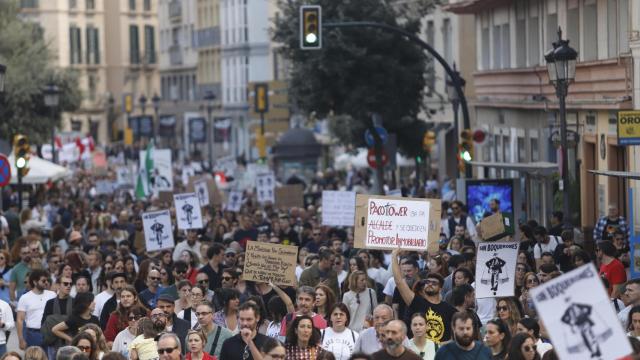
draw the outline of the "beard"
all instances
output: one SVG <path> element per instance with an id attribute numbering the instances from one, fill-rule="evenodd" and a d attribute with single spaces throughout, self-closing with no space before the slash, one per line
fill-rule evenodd
<path id="1" fill-rule="evenodd" d="M 163 332 L 166 328 L 166 323 L 161 321 L 155 321 L 153 324 L 154 329 L 159 332 Z"/>
<path id="2" fill-rule="evenodd" d="M 463 336 L 456 336 L 455 339 L 458 344 L 463 347 L 468 347 L 473 342 L 473 338 L 474 337 L 465 335 Z"/>
<path id="3" fill-rule="evenodd" d="M 389 350 L 393 351 L 397 349 L 401 346 L 402 342 L 397 342 L 393 339 L 389 338 L 391 339 L 386 339 L 385 344 L 388 350 Z"/>
<path id="4" fill-rule="evenodd" d="M 440 292 L 441 291 L 429 290 L 425 289 L 424 292 L 427 296 L 437 296 Z"/>

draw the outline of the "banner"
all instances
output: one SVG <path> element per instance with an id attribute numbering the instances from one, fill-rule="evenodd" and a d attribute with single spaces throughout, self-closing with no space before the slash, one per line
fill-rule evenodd
<path id="1" fill-rule="evenodd" d="M 230 191 L 228 201 L 226 208 L 226 210 L 234 212 L 239 212 L 241 208 L 242 204 L 242 192 L 240 191 Z"/>
<path id="2" fill-rule="evenodd" d="M 356 193 L 353 191 L 334 191 L 326 190 L 322 192 L 322 225 L 329 226 L 354 226 L 355 210 L 355 205 Z"/>
<path id="3" fill-rule="evenodd" d="M 96 192 L 97 195 L 110 194 L 112 194 L 115 190 L 117 188 L 117 184 L 112 181 L 108 180 L 97 180 L 95 184 L 95 188 Z"/>
<path id="4" fill-rule="evenodd" d="M 499 243 L 479 243 L 478 248 L 476 266 L 476 298 L 503 297 L 514 296 L 515 275 L 519 242 L 501 242 Z"/>
<path id="5" fill-rule="evenodd" d="M 159 115 L 158 135 L 161 137 L 168 137 L 173 138 L 176 134 L 176 119 L 175 115 Z"/>
<path id="6" fill-rule="evenodd" d="M 400 248 L 404 250 L 425 251 L 428 245 L 431 232 L 437 231 L 439 236 L 440 217 L 437 218 L 438 222 L 436 229 L 431 229 L 430 217 L 431 203 L 428 199 L 416 199 L 408 200 L 404 198 L 356 194 L 356 228 L 354 234 L 355 248 L 388 249 Z"/>
<path id="7" fill-rule="evenodd" d="M 275 189 L 275 193 L 276 207 L 281 208 L 304 207 L 303 184 L 295 184 L 293 185 L 285 185 L 281 187 Z"/>
<path id="8" fill-rule="evenodd" d="M 146 173 L 146 167 L 148 163 L 153 168 L 148 171 L 150 190 L 155 194 L 161 191 L 173 192 L 173 170 L 171 160 L 171 149 L 161 149 L 151 148 L 150 161 L 147 161 L 146 152 L 145 150 L 139 152 L 139 172 Z M 144 192 L 148 194 L 147 190 Z"/>
<path id="9" fill-rule="evenodd" d="M 256 175 L 256 189 L 257 199 L 259 203 L 263 203 L 268 202 L 275 203 L 275 176 L 273 172 L 269 172 Z"/>
<path id="10" fill-rule="evenodd" d="M 298 246 L 282 245 L 252 241 L 248 241 L 246 247 L 246 253 L 243 274 L 243 280 L 247 281 L 266 282 L 271 282 L 277 285 L 290 286 L 297 286 L 297 280 L 295 274 L 295 270 L 297 263 Z"/>
<path id="11" fill-rule="evenodd" d="M 174 195 L 174 200 L 178 229 L 182 230 L 195 229 L 200 229 L 204 227 L 198 196 L 194 193 L 186 193 L 184 194 L 180 194 Z"/>
<path id="12" fill-rule="evenodd" d="M 206 121 L 204 117 L 195 117 L 189 119 L 189 134 L 191 143 L 207 143 L 207 130 Z"/>
<path id="13" fill-rule="evenodd" d="M 153 212 L 143 213 L 142 217 L 145 239 L 146 251 L 149 252 L 165 249 L 170 249 L 174 247 L 174 242 L 171 221 L 170 210 L 162 210 Z"/>
<path id="14" fill-rule="evenodd" d="M 531 295 L 537 312 L 543 321 L 548 332 L 554 348 L 560 359 L 564 360 L 577 359 L 618 359 L 631 353 L 632 349 L 596 269 L 593 264 L 589 263 L 531 289 Z"/>

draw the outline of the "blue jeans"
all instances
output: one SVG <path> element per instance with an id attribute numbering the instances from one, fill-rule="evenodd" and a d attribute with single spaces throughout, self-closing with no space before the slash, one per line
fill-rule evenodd
<path id="1" fill-rule="evenodd" d="M 40 331 L 35 329 L 33 330 L 29 329 L 25 327 L 23 333 L 23 335 L 28 347 L 31 346 L 41 346 L 46 353 L 46 349 L 43 345 L 43 337 Z"/>
<path id="2" fill-rule="evenodd" d="M 6 344 L 2 344 L 1 346 L 0 344 L 0 356 L 4 355 L 7 351 L 7 347 Z"/>

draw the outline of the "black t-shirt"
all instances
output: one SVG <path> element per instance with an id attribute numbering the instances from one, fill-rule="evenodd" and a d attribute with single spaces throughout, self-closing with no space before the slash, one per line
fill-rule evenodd
<path id="1" fill-rule="evenodd" d="M 251 353 L 249 349 L 245 350 L 249 353 L 247 358 L 243 357 L 246 345 L 239 334 L 234 336 L 225 340 L 222 346 L 219 358 L 226 360 L 254 360 Z M 257 348 L 261 349 L 265 341 L 268 339 L 267 336 L 258 333 L 253 340 Z"/>
<path id="2" fill-rule="evenodd" d="M 443 301 L 437 304 L 431 303 L 422 297 L 416 295 L 405 313 L 404 320 L 408 327 L 410 326 L 410 316 L 415 313 L 424 313 L 426 318 L 427 326 L 430 330 L 427 331 L 427 338 L 437 343 L 439 343 L 450 340 L 451 336 L 451 322 L 453 314 L 456 312 L 456 309 L 447 303 Z"/>
<path id="3" fill-rule="evenodd" d="M 419 356 L 412 351 L 407 348 L 405 350 L 399 357 L 390 356 L 384 348 L 376 352 L 371 355 L 372 360 L 387 360 L 391 359 L 398 360 L 422 360 Z"/>
<path id="4" fill-rule="evenodd" d="M 199 271 L 208 275 L 209 279 L 209 284 L 208 289 L 212 290 L 218 289 L 222 287 L 221 280 L 223 268 L 223 265 L 220 263 L 218 267 L 220 271 L 216 272 L 209 263 L 205 264 Z"/>
<path id="5" fill-rule="evenodd" d="M 100 321 L 96 316 L 92 315 L 90 319 L 83 319 L 83 318 L 72 313 L 65 322 L 68 328 L 67 332 L 68 332 L 71 337 L 75 336 L 78 332 L 79 328 L 87 324 L 92 323 L 100 327 Z"/>
<path id="6" fill-rule="evenodd" d="M 246 245 L 247 241 L 256 241 L 257 239 L 258 232 L 255 228 L 251 228 L 246 230 L 242 229 L 238 229 L 235 233 L 233 237 L 233 240 L 237 242 L 244 248 L 246 248 Z"/>

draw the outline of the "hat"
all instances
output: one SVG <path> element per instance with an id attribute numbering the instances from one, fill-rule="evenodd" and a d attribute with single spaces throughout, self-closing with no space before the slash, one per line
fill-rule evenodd
<path id="1" fill-rule="evenodd" d="M 160 295 L 159 296 L 157 300 L 158 301 L 163 301 L 173 303 L 175 302 L 175 298 L 170 294 L 164 293 Z"/>
<path id="2" fill-rule="evenodd" d="M 69 242 L 77 241 L 81 241 L 83 237 L 81 233 L 78 231 L 72 231 L 69 236 Z"/>
<path id="3" fill-rule="evenodd" d="M 225 250 L 225 254 L 231 254 L 231 253 L 235 255 L 236 253 L 236 251 L 232 248 L 228 248 Z"/>

